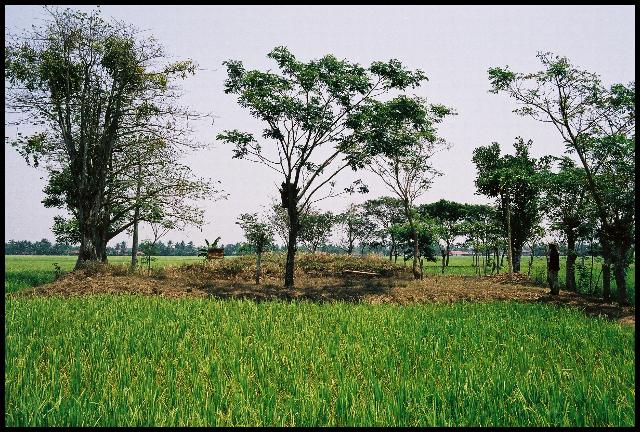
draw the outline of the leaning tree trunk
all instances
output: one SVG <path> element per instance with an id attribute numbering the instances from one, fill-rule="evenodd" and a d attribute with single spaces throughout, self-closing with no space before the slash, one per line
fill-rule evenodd
<path id="1" fill-rule="evenodd" d="M 575 264 L 577 256 L 575 249 L 576 238 L 575 237 L 575 233 L 573 229 L 569 229 L 565 232 L 567 239 L 567 249 L 566 272 L 566 282 L 565 280 L 566 289 L 570 291 L 576 291 Z"/>
<path id="2" fill-rule="evenodd" d="M 450 266 L 449 265 L 449 259 L 450 247 L 450 243 L 448 240 L 446 243 L 446 267 Z"/>

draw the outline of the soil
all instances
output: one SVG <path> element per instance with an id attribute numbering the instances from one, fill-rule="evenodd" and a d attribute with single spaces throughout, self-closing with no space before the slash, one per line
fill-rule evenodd
<path id="1" fill-rule="evenodd" d="M 138 294 L 171 298 L 187 297 L 252 299 L 258 301 L 278 299 L 284 300 L 339 301 L 367 302 L 372 304 L 387 303 L 406 304 L 428 302 L 482 301 L 505 300 L 527 302 L 547 303 L 577 308 L 592 316 L 600 316 L 626 324 L 635 326 L 635 307 L 604 301 L 598 298 L 565 291 L 556 296 L 550 295 L 548 288 L 537 285 L 525 276 L 519 275 L 510 279 L 507 275 L 480 277 L 469 276 L 429 275 L 422 280 L 414 280 L 404 274 L 390 277 L 350 274 L 319 277 L 302 274 L 296 277 L 296 286 L 292 289 L 283 289 L 281 277 L 266 276 L 258 286 L 252 279 L 239 277 L 213 278 L 204 274 L 182 271 L 177 268 L 151 274 L 116 274 L 105 272 L 92 273 L 72 272 L 52 283 L 11 294 L 17 296 L 73 296 L 95 294 Z"/>

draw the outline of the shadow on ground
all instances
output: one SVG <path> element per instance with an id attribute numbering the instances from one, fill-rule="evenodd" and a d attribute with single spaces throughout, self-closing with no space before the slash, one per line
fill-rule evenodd
<path id="1" fill-rule="evenodd" d="M 565 291 L 556 296 L 549 295 L 549 289 L 520 277 L 507 280 L 503 277 L 486 277 L 443 275 L 429 275 L 421 280 L 413 280 L 410 274 L 399 273 L 394 276 L 370 276 L 339 275 L 312 276 L 304 273 L 296 276 L 295 287 L 291 289 L 283 288 L 281 277 L 273 275 L 265 277 L 259 286 L 249 277 L 214 277 L 202 274 L 174 271 L 148 276 L 144 274 L 118 274 L 102 273 L 89 275 L 76 272 L 69 273 L 55 282 L 8 295 L 17 296 L 72 296 L 98 294 L 136 294 L 174 298 L 188 297 L 234 299 L 250 299 L 256 301 L 280 300 L 284 301 L 303 300 L 318 302 L 345 301 L 352 302 L 408 304 L 421 303 L 449 303 L 459 301 L 481 302 L 488 301 L 510 301 L 551 304 L 577 308 L 591 316 L 599 316 L 635 326 L 635 306 L 623 306 L 594 297 Z"/>

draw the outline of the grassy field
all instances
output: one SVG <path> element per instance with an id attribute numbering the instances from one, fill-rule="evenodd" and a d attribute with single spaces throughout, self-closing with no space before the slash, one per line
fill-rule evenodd
<path id="1" fill-rule="evenodd" d="M 578 286 L 578 292 L 589 294 L 601 294 L 602 290 L 602 260 L 599 256 L 594 259 L 593 270 L 591 264 L 591 257 L 585 257 L 584 263 L 580 257 L 576 263 L 576 282 Z M 529 263 L 530 257 L 524 255 L 521 260 L 521 273 L 528 274 L 535 280 L 546 285 L 547 272 L 546 267 L 546 257 L 535 257 L 529 273 Z M 449 266 L 445 268 L 445 274 L 458 275 L 476 275 L 477 268 L 472 266 L 473 256 L 451 256 Z M 635 264 L 631 263 L 626 272 L 628 300 L 635 305 Z M 441 270 L 441 260 L 437 262 L 425 262 L 425 274 L 439 274 Z M 558 275 L 559 285 L 565 287 L 566 256 L 560 256 L 560 271 Z M 611 288 L 613 297 L 616 298 L 617 290 L 612 271 Z M 506 258 L 504 266 L 500 273 L 506 273 Z M 492 269 L 487 268 L 485 273 L 490 274 Z M 408 260 L 405 265 L 410 266 L 412 261 Z M 479 272 L 483 275 L 483 269 L 479 268 Z M 402 263 L 399 258 L 398 263 Z"/>
<path id="2" fill-rule="evenodd" d="M 12 256 L 5 256 L 5 293 L 15 292 L 21 289 L 40 285 L 54 281 L 56 274 L 56 270 L 55 263 L 59 266 L 61 274 L 71 271 L 76 263 L 77 257 L 71 256 L 44 256 L 14 255 Z M 154 257 L 155 261 L 152 261 L 152 267 L 163 267 L 169 265 L 179 265 L 184 263 L 197 262 L 201 262 L 202 258 L 195 256 L 167 256 L 165 257 Z M 109 262 L 115 264 L 121 264 L 130 263 L 131 258 L 126 256 L 113 256 L 109 258 Z"/>
<path id="3" fill-rule="evenodd" d="M 575 425 L 606 426 L 635 425 L 634 328 L 587 317 L 572 309 L 506 303 L 396 306 L 335 303 L 170 300 L 158 298 L 100 296 L 69 299 L 53 298 L 7 299 L 5 325 L 5 425 L 161 425 L 299 425 L 521 425 Z"/>
<path id="4" fill-rule="evenodd" d="M 5 295 L 5 424 L 9 426 L 150 425 L 163 426 L 272 426 L 390 425 L 461 426 L 633 426 L 635 422 L 635 327 L 587 316 L 577 310 L 542 304 L 523 304 L 507 302 L 399 305 L 334 302 L 330 303 L 188 299 L 134 296 L 47 297 L 17 298 Z M 55 279 L 54 261 L 64 273 L 74 267 L 75 257 L 5 257 L 5 294 Z M 156 267 L 202 260 L 196 257 L 157 257 Z M 456 256 L 446 273 L 465 270 Z M 128 262 L 128 257 L 111 257 L 110 262 Z"/>

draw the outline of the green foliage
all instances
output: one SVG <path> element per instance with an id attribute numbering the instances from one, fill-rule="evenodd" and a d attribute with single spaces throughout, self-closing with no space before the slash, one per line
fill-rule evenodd
<path id="1" fill-rule="evenodd" d="M 579 239 L 593 231 L 597 223 L 594 207 L 588 196 L 587 181 L 584 169 L 577 167 L 573 160 L 566 156 L 561 158 L 553 157 L 547 157 L 545 162 L 551 163 L 556 162 L 558 166 L 557 173 L 547 168 L 540 173 L 542 182 L 544 186 L 541 203 L 541 209 L 550 220 L 552 229 L 556 229 L 564 233 L 571 232 L 574 239 Z"/>
<path id="2" fill-rule="evenodd" d="M 185 199 L 197 199 L 215 190 L 206 180 L 191 178 L 189 168 L 177 164 L 178 147 L 198 147 L 189 138 L 190 127 L 184 124 L 185 118 L 197 119 L 203 116 L 178 106 L 175 101 L 181 95 L 175 81 L 195 72 L 195 64 L 189 60 L 162 65 L 164 50 L 153 37 L 141 37 L 141 33 L 127 23 L 102 19 L 99 10 L 86 13 L 46 6 L 47 19 L 21 36 L 8 35 L 5 45 L 5 75 L 8 81 L 6 105 L 23 115 L 16 121 L 37 127 L 31 135 L 8 140 L 25 159 L 36 166 L 45 163 L 49 175 L 44 206 L 67 209 L 71 216 L 69 220 L 56 219 L 55 224 L 56 236 L 81 243 L 80 261 L 94 260 L 104 255 L 104 250 L 95 250 L 108 240 L 132 226 L 134 219 L 157 223 L 198 224 L 202 217 L 198 209 L 186 204 Z"/>
<path id="3" fill-rule="evenodd" d="M 332 212 L 321 212 L 313 209 L 300 216 L 300 228 L 299 237 L 300 241 L 306 244 L 312 252 L 315 252 L 318 247 L 327 243 L 336 219 Z"/>
<path id="4" fill-rule="evenodd" d="M 420 214 L 433 219 L 439 224 L 438 236 L 447 244 L 447 251 L 456 237 L 463 234 L 463 221 L 467 213 L 467 205 L 460 203 L 442 199 L 436 202 L 419 206 L 417 210 Z"/>
<path id="5" fill-rule="evenodd" d="M 511 213 L 512 246 L 514 253 L 514 260 L 516 260 L 524 244 L 531 236 L 532 230 L 540 218 L 540 209 L 539 200 L 541 189 L 541 180 L 539 175 L 541 167 L 537 160 L 528 154 L 533 141 L 526 142 L 519 136 L 514 144 L 515 155 L 500 155 L 500 145 L 495 141 L 489 146 L 479 147 L 474 150 L 472 160 L 476 166 L 477 172 L 475 183 L 478 192 L 487 196 L 499 198 L 499 202 L 505 238 L 507 234 L 507 205 L 510 205 Z"/>
<path id="6" fill-rule="evenodd" d="M 301 183 L 300 192 L 296 199 L 302 210 L 310 203 L 311 196 L 324 185 L 332 181 L 333 175 L 350 165 L 354 169 L 363 167 L 367 156 L 383 150 L 393 152 L 401 140 L 385 143 L 374 149 L 375 138 L 379 138 L 384 128 L 381 124 L 376 133 L 363 131 L 367 124 L 370 128 L 382 121 L 396 123 L 409 121 L 421 130 L 426 130 L 427 113 L 418 99 L 401 95 L 388 102 L 379 102 L 376 98 L 394 89 L 403 90 L 417 86 L 427 77 L 420 71 L 408 71 L 399 61 L 375 62 L 368 69 L 330 55 L 307 62 L 300 61 L 284 46 L 273 48 L 268 56 L 278 64 L 279 73 L 245 69 L 242 62 L 235 60 L 224 61 L 228 77 L 225 83 L 225 92 L 238 95 L 238 103 L 266 125 L 262 135 L 266 142 L 274 143 L 278 150 L 276 157 L 270 156 L 268 150 L 250 133 L 237 130 L 228 130 L 217 135 L 217 139 L 234 146 L 234 157 L 247 159 L 264 164 L 281 173 L 287 181 L 297 186 Z M 315 160 L 319 147 L 333 146 L 332 155 Z M 434 118 L 441 116 L 446 109 L 438 105 L 431 111 Z M 343 156 L 344 165 L 332 168 L 339 154 Z"/>
<path id="7" fill-rule="evenodd" d="M 416 215 L 413 223 L 418 235 L 419 252 L 424 260 L 435 262 L 436 260 L 437 241 L 440 229 L 434 220 Z M 413 258 L 414 254 L 414 250 L 413 246 L 414 242 L 413 231 L 410 224 L 407 222 L 392 224 L 389 230 L 394 236 L 398 243 L 399 248 L 403 249 L 403 255 L 405 260 Z"/>
<path id="8" fill-rule="evenodd" d="M 616 83 L 607 88 L 598 75 L 572 65 L 568 59 L 547 52 L 537 54 L 543 70 L 527 74 L 511 72 L 506 68 L 490 68 L 489 75 L 495 93 L 503 91 L 518 101 L 520 107 L 514 110 L 517 114 L 553 125 L 561 136 L 567 153 L 576 153 L 585 171 L 588 190 L 601 226 L 600 237 L 608 262 L 614 263 L 620 284 L 623 280 L 635 235 L 635 81 L 628 84 Z M 626 302 L 624 290 L 620 289 L 620 302 Z"/>
<path id="9" fill-rule="evenodd" d="M 236 224 L 240 225 L 244 232 L 246 238 L 249 243 L 254 249 L 257 254 L 262 254 L 262 252 L 268 249 L 273 243 L 273 232 L 269 225 L 258 220 L 257 214 L 250 214 L 246 213 L 240 215 Z"/>

